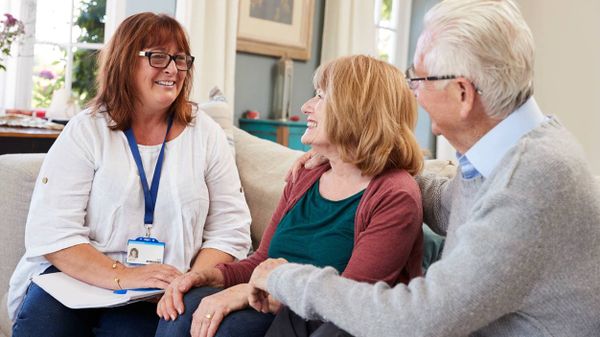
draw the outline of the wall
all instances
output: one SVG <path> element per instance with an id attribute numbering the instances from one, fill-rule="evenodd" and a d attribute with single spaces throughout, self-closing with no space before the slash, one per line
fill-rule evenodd
<path id="1" fill-rule="evenodd" d="M 573 1 L 555 0 L 518 0 L 524 16 L 531 28 L 536 44 L 536 59 L 534 83 L 536 100 L 546 114 L 554 114 L 571 131 L 582 144 L 595 174 L 600 175 L 600 152 L 597 148 L 600 144 L 600 63 L 600 0 L 577 0 Z"/>
<path id="2" fill-rule="evenodd" d="M 268 117 L 271 107 L 275 82 L 275 68 L 278 58 L 274 57 L 237 52 L 236 59 L 234 117 L 236 125 L 243 112 L 247 110 L 255 110 L 260 111 L 262 119 Z M 323 24 L 324 8 L 325 0 L 315 0 L 315 9 L 313 23 L 313 31 L 311 53 L 311 58 L 307 62 L 294 61 L 294 75 L 292 89 L 291 114 L 301 115 L 302 120 L 306 120 L 300 110 L 301 105 L 314 94 L 312 79 L 313 73 L 320 63 L 320 59 Z"/>
<path id="3" fill-rule="evenodd" d="M 268 117 L 272 101 L 276 75 L 275 68 L 278 58 L 274 57 L 237 52 L 236 57 L 236 66 L 235 85 L 234 118 L 236 125 L 244 110 L 257 110 L 261 112 L 261 117 Z M 313 33 L 310 59 L 306 62 L 294 61 L 294 75 L 292 101 L 292 114 L 302 115 L 299 108 L 305 101 L 315 93 L 312 84 L 312 78 L 314 71 L 320 63 L 324 8 L 325 0 L 315 0 L 315 10 L 313 24 Z M 176 0 L 127 0 L 125 8 L 126 16 L 145 11 L 160 12 L 175 15 Z"/>
<path id="4" fill-rule="evenodd" d="M 126 16 L 132 15 L 137 13 L 149 11 L 151 12 L 168 14 L 175 17 L 175 12 L 176 0 L 126 0 L 126 7 L 125 5 Z"/>
<path id="5" fill-rule="evenodd" d="M 413 62 L 414 55 L 417 41 L 423 29 L 423 20 L 426 12 L 440 1 L 438 0 L 413 0 L 411 8 L 411 16 L 410 35 L 408 63 L 405 69 L 409 67 Z M 418 106 L 418 120 L 415 132 L 418 141 L 421 148 L 429 150 L 433 156 L 436 152 L 436 138 L 431 131 L 431 121 L 428 114 L 422 107 Z"/>

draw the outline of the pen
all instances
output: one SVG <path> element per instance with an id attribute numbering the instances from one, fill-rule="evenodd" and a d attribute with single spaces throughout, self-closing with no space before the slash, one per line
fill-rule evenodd
<path id="1" fill-rule="evenodd" d="M 118 289 L 113 291 L 114 294 L 125 294 L 129 291 L 149 291 L 160 290 L 160 288 L 133 288 L 131 289 Z"/>

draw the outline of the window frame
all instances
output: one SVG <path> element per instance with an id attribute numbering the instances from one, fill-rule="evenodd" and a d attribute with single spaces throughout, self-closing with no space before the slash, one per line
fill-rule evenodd
<path id="1" fill-rule="evenodd" d="M 388 62 L 402 69 L 406 69 L 410 63 L 408 59 L 409 55 L 410 36 L 411 14 L 413 0 L 392 0 L 391 16 L 389 25 L 382 24 L 381 17 L 381 11 L 383 0 L 373 0 L 375 3 L 374 22 L 376 33 L 376 41 L 379 41 L 379 35 L 381 30 L 386 30 L 392 33 L 392 50 L 389 56 Z"/>

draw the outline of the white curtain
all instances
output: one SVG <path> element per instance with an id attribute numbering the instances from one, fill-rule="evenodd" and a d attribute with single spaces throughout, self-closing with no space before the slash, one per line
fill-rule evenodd
<path id="1" fill-rule="evenodd" d="M 190 39 L 192 55 L 196 57 L 194 64 L 195 70 L 191 99 L 196 102 L 207 102 L 209 92 L 214 86 L 218 86 L 224 94 L 231 106 L 233 106 L 236 44 L 238 8 L 238 0 L 177 0 L 176 17 L 186 28 Z"/>
<path id="2" fill-rule="evenodd" d="M 338 57 L 347 55 L 360 54 L 377 55 L 374 20 L 374 12 L 375 8 L 374 1 L 370 0 L 327 0 L 325 4 L 325 12 L 321 60 L 321 64 Z"/>
<path id="3" fill-rule="evenodd" d="M 2 7 L 6 11 L 0 13 L 10 13 L 22 21 L 25 26 L 25 35 L 20 37 L 17 43 L 13 43 L 11 56 L 4 59 L 4 63 L 6 71 L 0 71 L 0 113 L 4 113 L 4 107 L 29 109 L 32 94 L 33 84 L 31 80 L 33 73 L 33 67 L 34 61 L 33 57 L 35 34 L 36 6 L 36 0 L 10 0 L 1 2 Z"/>

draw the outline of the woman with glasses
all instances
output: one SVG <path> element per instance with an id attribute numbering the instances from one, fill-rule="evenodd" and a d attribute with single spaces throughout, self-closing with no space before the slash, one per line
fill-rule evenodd
<path id="1" fill-rule="evenodd" d="M 124 20 L 100 55 L 97 95 L 89 107 L 70 121 L 46 156 L 33 194 L 26 230 L 26 252 L 11 279 L 9 305 L 13 322 L 13 336 L 153 336 L 158 323 L 157 304 L 145 301 L 114 308 L 76 309 L 67 308 L 29 280 L 34 275 L 59 271 L 90 284 L 107 289 L 166 288 L 175 284 L 184 271 L 202 270 L 246 256 L 250 246 L 250 214 L 242 193 L 235 163 L 222 129 L 194 104 L 189 101 L 194 57 L 190 55 L 190 47 L 184 30 L 172 17 L 141 12 Z M 129 258 L 127 251 L 138 251 L 136 258 Z"/>
<path id="2" fill-rule="evenodd" d="M 317 334 L 324 336 L 348 336 L 335 326 L 318 321 L 307 322 L 293 312 L 273 302 L 266 314 L 249 308 L 248 298 L 252 287 L 247 283 L 254 268 L 268 257 L 281 257 L 291 261 L 334 268 L 347 278 L 370 283 L 381 281 L 394 285 L 420 275 L 423 246 L 421 195 L 413 176 L 419 172 L 423 164 L 422 153 L 411 130 L 416 122 L 416 102 L 400 71 L 388 63 L 366 56 L 360 55 L 336 59 L 318 69 L 314 77 L 315 96 L 305 102 L 301 110 L 307 117 L 307 129 L 301 140 L 315 151 L 329 159 L 328 163 L 312 170 L 301 170 L 297 181 L 288 183 L 257 251 L 245 260 L 219 265 L 211 271 L 190 275 L 187 285 L 206 285 L 206 278 L 214 278 L 217 288 L 199 287 L 188 292 L 181 304 L 181 295 L 166 294 L 161 301 L 165 302 L 167 319 L 160 322 L 157 336 L 190 336 L 196 337 L 229 336 L 251 337 L 264 335 L 267 331 L 274 336 L 306 336 Z"/>

